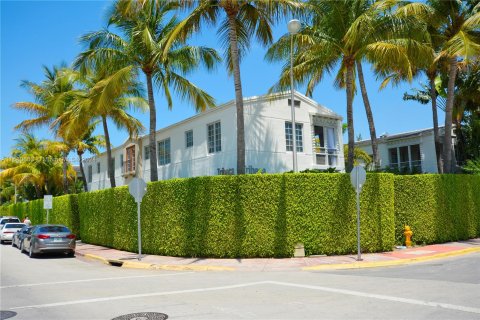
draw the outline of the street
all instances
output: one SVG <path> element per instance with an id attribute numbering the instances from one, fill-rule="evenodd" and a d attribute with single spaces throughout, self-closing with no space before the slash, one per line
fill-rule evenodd
<path id="1" fill-rule="evenodd" d="M 480 253 L 397 267 L 335 271 L 263 272 L 204 272 L 131 269 L 109 266 L 82 258 L 71 258 L 59 256 L 49 256 L 32 259 L 6 243 L 0 246 L 1 260 L 1 301 L 2 319 L 70 319 L 111 319 L 128 314 L 144 312 L 156 312 L 168 315 L 169 319 L 387 319 L 480 319 Z"/>

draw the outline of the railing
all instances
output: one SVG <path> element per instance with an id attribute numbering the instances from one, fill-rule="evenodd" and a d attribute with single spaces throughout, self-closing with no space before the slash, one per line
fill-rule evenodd
<path id="1" fill-rule="evenodd" d="M 420 160 L 416 160 L 412 161 L 408 161 L 397 163 L 392 163 L 389 165 L 390 169 L 394 170 L 398 170 L 401 172 L 411 171 L 412 172 L 422 172 L 422 161 Z"/>
<path id="2" fill-rule="evenodd" d="M 331 167 L 337 167 L 338 165 L 339 153 L 338 149 L 330 149 L 323 147 L 315 147 L 314 149 L 315 159 L 315 163 L 318 165 L 327 165 Z"/>

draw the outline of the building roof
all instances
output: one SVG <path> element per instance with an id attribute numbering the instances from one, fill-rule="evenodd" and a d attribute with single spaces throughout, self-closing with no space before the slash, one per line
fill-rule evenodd
<path id="1" fill-rule="evenodd" d="M 424 136 L 433 134 L 433 128 L 425 128 L 427 129 L 422 129 L 389 135 L 388 133 L 381 134 L 377 139 L 378 142 L 386 142 L 394 140 L 416 137 Z M 357 141 L 356 140 L 355 145 L 359 146 L 370 145 L 372 140 L 368 139 L 366 140 Z M 444 126 L 439 126 L 439 131 L 440 135 L 444 135 Z"/>

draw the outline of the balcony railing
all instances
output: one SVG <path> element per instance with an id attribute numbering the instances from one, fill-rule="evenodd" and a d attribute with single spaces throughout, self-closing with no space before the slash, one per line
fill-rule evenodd
<path id="1" fill-rule="evenodd" d="M 421 173 L 422 171 L 422 161 L 420 160 L 415 160 L 413 161 L 408 161 L 397 163 L 391 163 L 390 165 L 390 169 L 394 170 L 398 170 L 401 172 L 406 172 L 408 171 L 413 172 L 417 172 Z"/>

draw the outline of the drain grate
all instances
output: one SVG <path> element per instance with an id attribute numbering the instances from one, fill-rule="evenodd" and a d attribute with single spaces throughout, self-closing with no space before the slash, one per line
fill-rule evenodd
<path id="1" fill-rule="evenodd" d="M 139 313 L 135 313 L 124 315 L 117 317 L 116 317 L 111 320 L 164 320 L 168 319 L 168 315 L 164 314 L 165 313 L 149 312 L 143 312 Z"/>
<path id="2" fill-rule="evenodd" d="M 123 263 L 124 263 L 123 261 L 115 260 L 108 260 L 108 263 L 112 266 L 118 267 L 122 267 Z"/>

